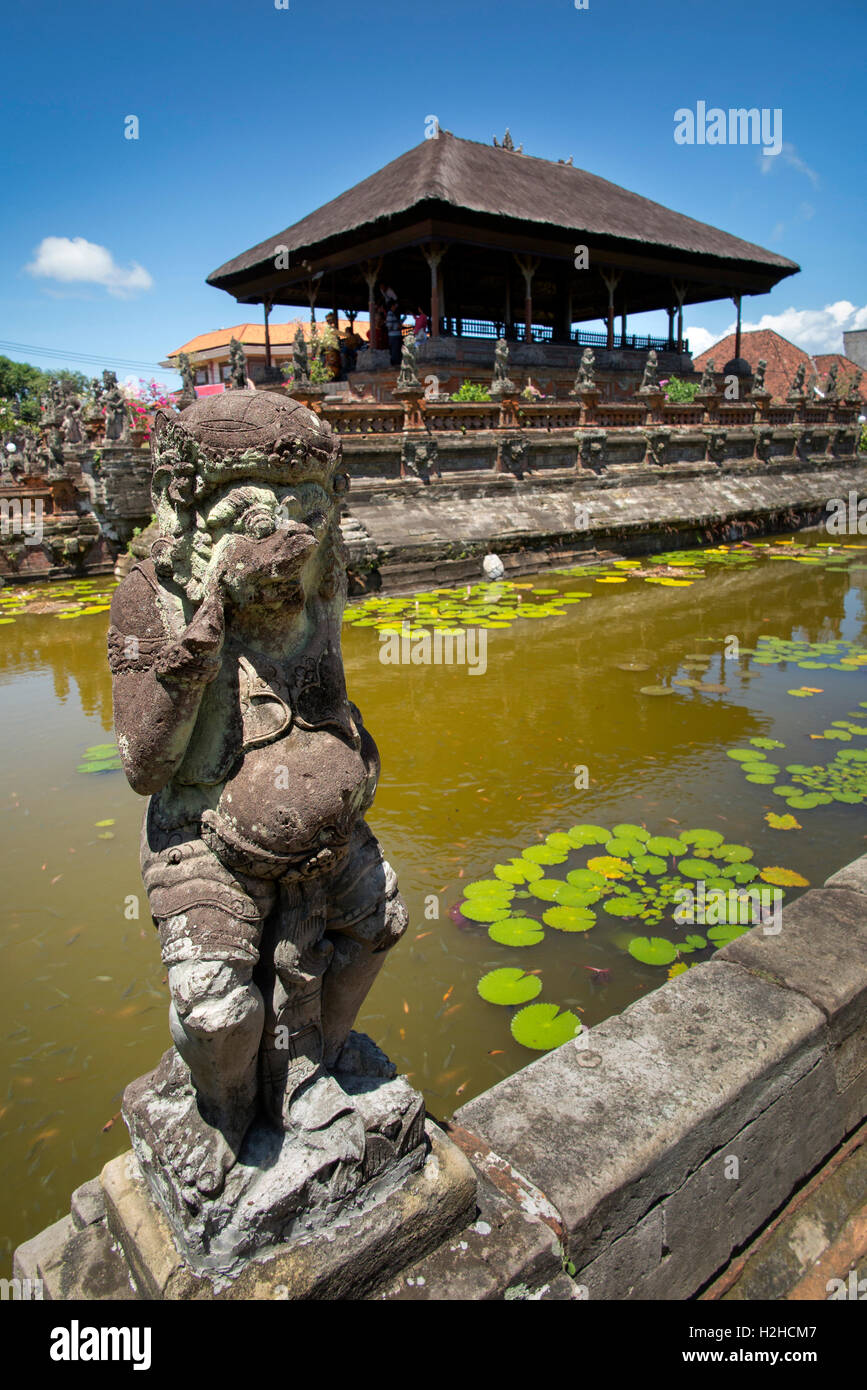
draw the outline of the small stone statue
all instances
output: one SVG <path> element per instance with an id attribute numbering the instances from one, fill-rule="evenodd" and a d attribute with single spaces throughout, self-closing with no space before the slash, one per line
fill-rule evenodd
<path id="1" fill-rule="evenodd" d="M 153 500 L 160 532 L 149 559 L 134 565 L 113 596 L 108 640 L 118 747 L 133 790 L 150 797 L 142 839 L 142 872 L 168 975 L 172 1047 L 155 1071 L 126 1088 L 124 1114 L 141 1171 L 189 1260 L 211 1268 L 278 1241 L 301 1220 L 305 1230 L 398 1163 L 403 1175 L 424 1163 L 423 1101 L 368 1038 L 351 1032 L 356 1014 L 408 919 L 395 876 L 365 820 L 379 777 L 378 749 L 346 693 L 340 639 L 347 584 L 338 517 L 347 482 L 339 441 L 326 423 L 295 401 L 270 393 L 235 392 L 200 399 L 177 418 L 158 412 L 153 429 Z"/>
<path id="2" fill-rule="evenodd" d="M 831 365 L 824 391 L 824 399 L 828 401 L 836 401 L 838 394 L 837 380 L 838 374 L 838 365 L 835 363 Z"/>
<path id="3" fill-rule="evenodd" d="M 229 359 L 231 388 L 237 390 L 245 390 L 247 385 L 247 373 L 246 358 L 241 344 L 237 339 L 231 338 L 229 346 Z"/>
<path id="4" fill-rule="evenodd" d="M 648 354 L 641 383 L 639 389 L 640 393 L 655 393 L 659 391 L 658 360 L 656 351 L 651 349 Z"/>
<path id="5" fill-rule="evenodd" d="M 293 377 L 295 386 L 310 384 L 310 369 L 306 341 L 302 330 L 300 326 L 296 333 L 293 346 Z"/>
<path id="6" fill-rule="evenodd" d="M 414 338 L 411 334 L 405 338 L 402 348 L 401 363 L 397 381 L 397 389 L 402 390 L 418 391 L 422 390 L 417 368 L 417 347 Z"/>
<path id="7" fill-rule="evenodd" d="M 105 442 L 110 443 L 129 443 L 129 421 L 126 400 L 118 384 L 116 372 L 105 370 L 103 374 L 104 390 L 103 404 L 105 409 Z"/>
<path id="8" fill-rule="evenodd" d="M 504 396 L 513 396 L 517 394 L 517 386 L 509 377 L 509 347 L 505 338 L 501 336 L 496 343 L 494 355 L 494 373 L 490 393 L 494 399 Z"/>
<path id="9" fill-rule="evenodd" d="M 588 390 L 595 389 L 595 355 L 591 347 L 586 347 L 583 352 L 577 375 L 574 383 L 573 394 Z"/>
<path id="10" fill-rule="evenodd" d="M 788 395 L 788 399 L 800 399 L 805 393 L 806 364 L 802 361 L 798 366 L 790 387 Z"/>
<path id="11" fill-rule="evenodd" d="M 858 401 L 861 397 L 861 383 L 863 376 L 862 370 L 857 369 L 850 381 L 847 393 L 847 396 L 850 401 Z"/>
<path id="12" fill-rule="evenodd" d="M 699 388 L 699 393 L 704 394 L 713 394 L 716 389 L 714 378 L 714 359 L 709 359 L 702 373 Z"/>
<path id="13" fill-rule="evenodd" d="M 767 367 L 767 361 L 764 359 L 759 359 L 753 377 L 751 392 L 754 395 L 766 395 L 767 393 L 765 386 L 765 375 Z"/>
<path id="14" fill-rule="evenodd" d="M 73 394 L 67 397 L 61 427 L 64 443 L 73 446 L 78 446 L 86 442 L 86 430 L 84 422 L 82 402 L 78 396 Z"/>
<path id="15" fill-rule="evenodd" d="M 178 370 L 182 379 L 181 402 L 185 405 L 194 403 L 196 399 L 195 380 L 195 373 L 189 355 L 183 352 L 178 354 Z"/>

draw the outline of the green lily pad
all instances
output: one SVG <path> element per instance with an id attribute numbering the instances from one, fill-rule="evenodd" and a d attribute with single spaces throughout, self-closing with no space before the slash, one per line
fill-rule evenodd
<path id="1" fill-rule="evenodd" d="M 479 980 L 477 987 L 478 993 L 486 1002 L 503 1005 L 514 1005 L 526 1003 L 537 997 L 542 988 L 541 980 L 535 975 L 527 974 L 518 967 L 505 967 L 488 972 Z"/>
<path id="2" fill-rule="evenodd" d="M 633 957 L 644 964 L 653 965 L 668 965 L 677 958 L 677 949 L 668 941 L 663 938 L 657 937 L 652 938 L 637 936 L 629 944 L 628 950 Z"/>
<path id="3" fill-rule="evenodd" d="M 531 1049 L 543 1051 L 559 1046 L 573 1038 L 581 1031 L 581 1023 L 577 1016 L 568 1010 L 560 1012 L 556 1003 L 537 1003 L 528 1005 L 517 1013 L 511 1021 L 511 1031 L 515 1041 Z"/>
<path id="4" fill-rule="evenodd" d="M 509 916 L 510 910 L 508 903 L 499 899 L 482 897 L 480 898 L 468 899 L 461 904 L 460 909 L 461 915 L 468 920 L 480 923 L 490 923 L 497 922 Z"/>
<path id="5" fill-rule="evenodd" d="M 557 905 L 545 911 L 542 919 L 547 925 L 564 932 L 582 932 L 591 929 L 596 921 L 596 915 L 587 907 L 577 906 Z"/>
<path id="6" fill-rule="evenodd" d="M 524 947 L 535 945 L 544 939 L 544 929 L 534 919 L 517 917 L 508 917 L 505 919 L 496 921 L 488 928 L 488 934 L 491 939 L 499 944 L 507 946 Z"/>

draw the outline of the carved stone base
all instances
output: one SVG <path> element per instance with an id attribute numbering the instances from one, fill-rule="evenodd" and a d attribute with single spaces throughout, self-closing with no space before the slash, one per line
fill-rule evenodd
<path id="1" fill-rule="evenodd" d="M 380 1201 L 424 1165 L 428 1153 L 422 1097 L 395 1070 L 384 1054 L 365 1035 L 351 1034 L 333 1078 L 325 1073 L 293 1102 L 290 1128 L 284 1133 L 259 1118 L 247 1133 L 238 1159 L 218 1196 L 206 1197 L 185 1181 L 166 1160 L 166 1136 L 193 1135 L 197 1119 L 196 1100 L 187 1069 L 172 1049 L 158 1068 L 127 1087 L 123 1109 L 141 1175 L 155 1203 L 164 1216 L 178 1250 L 194 1272 L 232 1275 L 243 1261 L 334 1222 L 343 1215 Z"/>
<path id="2" fill-rule="evenodd" d="M 101 1174 L 108 1229 L 132 1275 L 140 1298 L 163 1300 L 290 1300 L 362 1298 L 372 1293 L 471 1221 L 476 1213 L 476 1175 L 466 1156 L 431 1121 L 425 1125 L 426 1162 L 401 1180 L 374 1181 L 332 1213 L 331 1222 L 239 1261 L 229 1273 L 196 1270 L 180 1251 L 165 1216 L 153 1200 L 131 1150 L 108 1163 Z"/>

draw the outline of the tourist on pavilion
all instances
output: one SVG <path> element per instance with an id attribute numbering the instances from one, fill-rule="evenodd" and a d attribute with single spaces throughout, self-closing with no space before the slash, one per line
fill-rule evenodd
<path id="1" fill-rule="evenodd" d="M 402 350 L 402 326 L 404 315 L 399 315 L 396 306 L 392 305 L 386 315 L 386 327 L 392 367 L 400 365 Z"/>
<path id="2" fill-rule="evenodd" d="M 429 319 L 424 309 L 419 306 L 416 315 L 414 323 L 414 333 L 416 345 L 427 339 L 429 329 Z"/>
<path id="3" fill-rule="evenodd" d="M 357 353 L 365 341 L 354 331 L 354 325 L 350 324 L 346 330 L 340 342 L 341 362 L 341 371 L 344 376 L 355 369 L 357 364 Z"/>

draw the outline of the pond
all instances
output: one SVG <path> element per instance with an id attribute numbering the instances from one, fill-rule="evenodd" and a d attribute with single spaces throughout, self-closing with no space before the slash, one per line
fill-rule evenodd
<path id="1" fill-rule="evenodd" d="M 431 1112 L 441 1116 L 542 1053 L 538 1050 L 601 1020 L 708 954 L 737 927 L 674 922 L 675 894 L 699 883 L 785 892 L 787 902 L 865 850 L 862 798 L 867 796 L 867 640 L 864 603 L 867 545 L 835 543 L 823 533 L 528 576 L 516 582 L 353 604 L 343 633 L 348 685 L 379 745 L 384 773 L 370 820 L 398 873 L 412 922 L 403 942 L 390 956 L 359 1020 L 424 1093 Z M 168 1044 L 167 990 L 137 865 L 142 803 L 113 766 L 110 681 L 104 653 L 110 580 L 0 593 L 0 693 L 5 747 L 0 786 L 4 850 L 2 1028 L 4 1075 L 0 1230 L 6 1252 L 68 1211 L 70 1192 L 128 1144 L 119 1112 L 124 1085 L 154 1065 Z M 469 625 L 475 634 L 464 664 L 424 663 L 420 632 Z M 401 640 L 417 663 L 397 661 Z"/>

